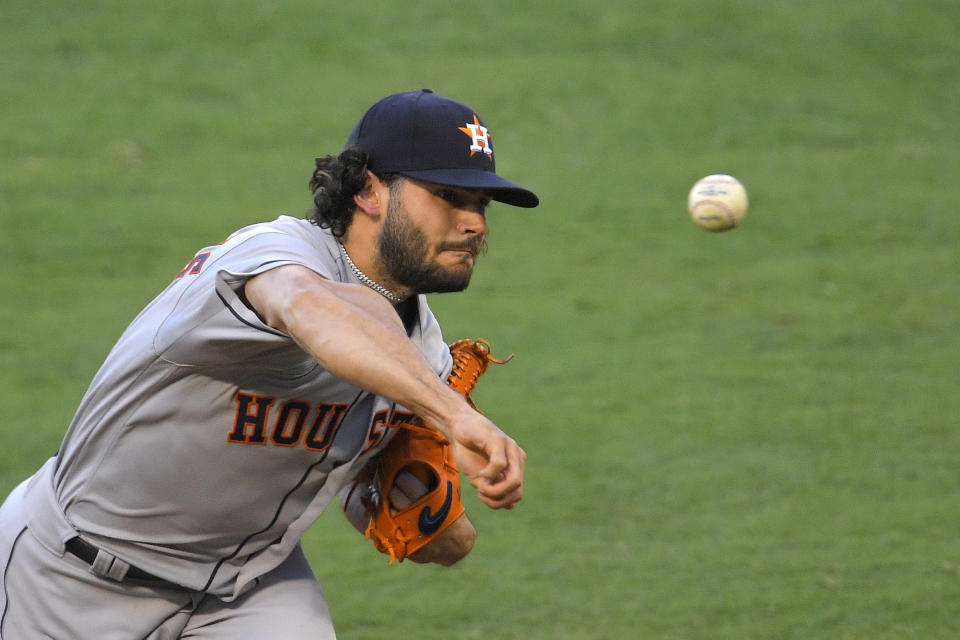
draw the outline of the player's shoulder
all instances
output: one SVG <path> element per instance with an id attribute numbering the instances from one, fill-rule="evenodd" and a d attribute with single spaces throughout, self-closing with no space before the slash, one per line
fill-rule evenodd
<path id="1" fill-rule="evenodd" d="M 329 230 L 320 228 L 307 220 L 284 215 L 272 221 L 253 224 L 239 229 L 229 236 L 221 243 L 219 255 L 231 254 L 238 255 L 251 252 L 268 254 L 276 252 L 283 254 L 294 253 L 312 256 L 325 262 L 334 261 L 338 255 L 336 240 Z"/>
<path id="2" fill-rule="evenodd" d="M 255 223 L 241 228 L 230 235 L 222 244 L 238 244 L 252 237 L 267 234 L 277 234 L 295 237 L 311 244 L 325 246 L 333 242 L 332 234 L 327 230 L 321 229 L 307 220 L 287 215 L 282 215 L 271 221 Z"/>

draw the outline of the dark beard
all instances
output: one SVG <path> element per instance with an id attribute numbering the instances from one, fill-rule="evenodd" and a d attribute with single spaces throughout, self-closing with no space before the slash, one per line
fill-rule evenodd
<path id="1" fill-rule="evenodd" d="M 426 239 L 422 231 L 411 224 L 408 218 L 401 209 L 400 198 L 391 197 L 386 218 L 378 240 L 379 253 L 383 268 L 391 281 L 411 289 L 417 293 L 436 293 L 457 292 L 466 289 L 471 279 L 472 268 L 449 270 L 440 265 L 427 263 L 428 248 Z M 464 249 L 472 251 L 475 257 L 485 249 L 485 241 L 481 236 L 476 239 L 442 245 L 442 249 Z"/>

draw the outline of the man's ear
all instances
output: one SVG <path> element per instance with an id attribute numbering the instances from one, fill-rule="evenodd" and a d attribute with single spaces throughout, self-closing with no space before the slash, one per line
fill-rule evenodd
<path id="1" fill-rule="evenodd" d="M 368 171 L 366 183 L 361 191 L 354 195 L 354 201 L 359 211 L 371 217 L 379 217 L 381 214 L 381 206 L 384 202 L 382 194 L 386 186 L 372 172 Z"/>

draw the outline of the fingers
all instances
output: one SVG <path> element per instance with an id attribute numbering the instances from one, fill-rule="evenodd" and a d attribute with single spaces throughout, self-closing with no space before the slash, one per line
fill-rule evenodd
<path id="1" fill-rule="evenodd" d="M 392 512 L 397 512 L 407 508 L 413 501 L 397 487 L 393 487 L 389 492 L 388 496 L 390 505 Z"/>
<path id="2" fill-rule="evenodd" d="M 416 476 L 406 470 L 398 472 L 394 479 L 394 485 L 391 489 L 388 496 L 391 508 L 395 511 L 399 511 L 405 509 L 418 499 L 427 493 L 427 487 Z"/>
<path id="3" fill-rule="evenodd" d="M 418 499 L 427 493 L 427 486 L 410 471 L 404 470 L 398 473 L 394 480 L 395 487 L 399 487 L 411 502 Z M 411 467 L 405 467 L 406 470 Z"/>
<path id="4" fill-rule="evenodd" d="M 526 461 L 526 453 L 509 437 L 504 436 L 503 446 L 490 455 L 489 462 L 479 473 L 474 484 L 478 491 L 478 495 L 481 501 L 488 506 L 495 509 L 511 509 L 522 499 L 524 474 Z"/>
<path id="5" fill-rule="evenodd" d="M 472 412 L 451 426 L 451 439 L 458 466 L 478 492 L 478 496 L 483 503 L 494 509 L 511 509 L 522 497 L 526 454 L 516 442 L 480 413 Z"/>

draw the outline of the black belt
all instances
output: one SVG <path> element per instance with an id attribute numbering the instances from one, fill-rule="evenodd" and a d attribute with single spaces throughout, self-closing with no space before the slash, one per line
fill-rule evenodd
<path id="1" fill-rule="evenodd" d="M 88 564 L 93 564 L 100 550 L 78 537 L 74 537 L 65 543 L 66 550 Z M 124 579 L 128 579 L 152 581 L 166 581 L 147 572 L 130 565 L 125 575 Z"/>

